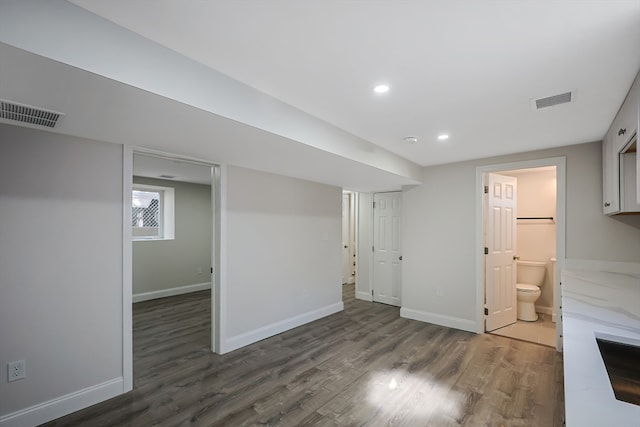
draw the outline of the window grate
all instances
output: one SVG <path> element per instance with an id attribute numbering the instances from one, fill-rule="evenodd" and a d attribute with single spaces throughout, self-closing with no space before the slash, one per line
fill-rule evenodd
<path id="1" fill-rule="evenodd" d="M 135 228 L 152 228 L 157 229 L 160 224 L 160 203 L 161 197 L 160 192 L 150 191 L 145 191 L 133 190 L 132 195 L 132 226 Z M 157 231 L 150 234 L 157 235 Z"/>
<path id="2" fill-rule="evenodd" d="M 133 184 L 131 196 L 131 218 L 132 236 L 133 240 L 173 240 L 175 236 L 175 193 L 174 188 L 140 184 Z"/>

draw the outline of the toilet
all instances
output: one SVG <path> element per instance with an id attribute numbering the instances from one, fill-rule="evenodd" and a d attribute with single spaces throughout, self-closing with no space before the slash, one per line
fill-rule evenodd
<path id="1" fill-rule="evenodd" d="M 538 316 L 535 310 L 535 303 L 541 295 L 540 287 L 543 285 L 546 269 L 546 262 L 519 260 L 517 263 L 517 282 L 516 286 L 517 296 L 517 319 L 527 321 L 536 321 Z"/>

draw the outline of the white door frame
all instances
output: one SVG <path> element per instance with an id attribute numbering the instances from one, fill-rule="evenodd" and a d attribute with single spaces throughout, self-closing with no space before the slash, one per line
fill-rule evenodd
<path id="1" fill-rule="evenodd" d="M 349 224 L 350 228 L 349 235 L 350 239 L 349 246 L 349 259 L 351 276 L 348 283 L 355 284 L 356 278 L 355 273 L 356 275 L 357 247 L 357 240 L 358 227 L 357 223 L 358 219 L 357 213 L 358 205 L 358 192 L 349 191 L 350 197 L 350 208 L 349 212 L 350 218 Z"/>
<path id="2" fill-rule="evenodd" d="M 373 253 L 372 249 L 373 241 L 373 210 L 372 206 L 374 193 L 366 192 L 357 192 L 356 227 L 356 267 L 355 290 L 355 298 L 369 302 L 373 301 L 372 294 L 373 264 Z"/>
<path id="3" fill-rule="evenodd" d="M 131 193 L 133 185 L 133 159 L 134 153 L 207 166 L 212 167 L 211 187 L 212 195 L 212 258 L 211 263 L 213 270 L 211 302 L 212 308 L 212 351 L 221 354 L 224 350 L 221 345 L 224 341 L 223 333 L 226 329 L 224 319 L 226 319 L 225 304 L 221 304 L 225 297 L 226 283 L 226 262 L 223 248 L 226 241 L 225 225 L 226 221 L 226 194 L 224 182 L 226 175 L 226 167 L 209 161 L 145 148 L 123 145 L 123 276 L 122 280 L 123 348 L 123 394 L 133 389 L 132 297 L 132 238 L 131 215 Z"/>
<path id="4" fill-rule="evenodd" d="M 483 228 L 484 224 L 483 201 L 483 174 L 493 172 L 499 173 L 510 170 L 534 168 L 550 166 L 556 166 L 557 191 L 556 196 L 556 265 L 557 271 L 561 271 L 564 266 L 566 253 L 566 157 L 556 157 L 481 166 L 476 167 L 476 283 L 476 333 L 480 334 L 484 333 L 484 243 Z M 560 302 L 559 274 L 555 274 L 556 278 L 553 284 L 555 291 L 554 309 L 557 314 L 556 333 L 556 348 L 558 352 L 562 350 L 561 332 L 562 328 Z"/>
<path id="5" fill-rule="evenodd" d="M 352 237 L 353 235 L 353 208 L 353 192 L 343 190 L 342 199 L 342 262 L 343 284 L 353 284 L 353 261 L 354 245 Z"/>

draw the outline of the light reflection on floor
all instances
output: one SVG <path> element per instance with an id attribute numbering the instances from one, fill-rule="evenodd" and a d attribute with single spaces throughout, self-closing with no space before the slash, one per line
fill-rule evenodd
<path id="1" fill-rule="evenodd" d="M 451 385 L 441 386 L 437 380 L 430 378 L 424 374 L 412 374 L 402 370 L 393 370 L 372 373 L 368 382 L 367 399 L 369 405 L 389 418 L 402 418 L 402 423 L 423 423 L 428 420 L 433 422 L 439 419 L 455 420 L 461 417 L 463 398 L 461 394 L 450 389 Z"/>

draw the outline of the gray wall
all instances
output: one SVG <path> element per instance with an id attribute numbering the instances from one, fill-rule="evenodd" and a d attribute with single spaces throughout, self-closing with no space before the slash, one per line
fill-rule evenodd
<path id="1" fill-rule="evenodd" d="M 134 177 L 133 183 L 175 188 L 175 239 L 171 240 L 133 241 L 133 276 L 132 280 L 133 294 L 152 292 L 188 285 L 210 282 L 212 228 L 211 197 L 211 186 L 140 177 Z M 201 274 L 197 273 L 200 268 Z"/>
<path id="2" fill-rule="evenodd" d="M 0 124 L 0 291 L 0 416 L 122 376 L 122 146 L 85 140 L 34 130 Z M 6 382 L 6 363 L 20 359 L 26 360 L 26 379 L 10 383 Z"/>
<path id="3" fill-rule="evenodd" d="M 0 417 L 76 393 L 74 405 L 87 405 L 122 392 L 123 358 L 122 292 L 123 282 L 123 181 L 123 147 L 7 125 L 0 125 L 0 309 L 0 368 L 13 360 L 26 359 L 27 379 L 9 383 L 0 379 Z M 222 302 L 226 313 L 222 323 L 227 347 L 240 346 L 259 339 L 262 335 L 285 330 L 341 309 L 341 188 L 229 166 L 223 189 L 226 195 L 227 213 L 223 229 L 227 237 L 225 251 L 227 291 Z M 45 412 L 61 414 L 69 405 L 64 399 Z M 30 408 L 17 422 L 25 424 L 39 424 L 27 421 L 33 412 Z M 105 385 L 110 385 L 97 395 L 92 391 Z"/>
<path id="4" fill-rule="evenodd" d="M 566 156 L 566 257 L 573 259 L 608 260 L 634 262 L 640 261 L 640 217 L 608 217 L 602 214 L 602 171 L 600 142 L 585 144 L 424 168 L 423 185 L 403 189 L 403 283 L 402 300 L 403 308 L 475 322 L 477 309 L 475 269 L 476 167 L 495 164 L 562 156 Z M 435 295 L 438 288 L 443 288 L 443 296 Z"/>
<path id="5" fill-rule="evenodd" d="M 342 302 L 341 287 L 341 218 L 342 188 L 236 167 L 229 166 L 227 177 L 227 295 L 228 337 L 233 341 L 234 337 L 250 335 L 262 328 L 272 325 L 295 324 L 295 318 Z"/>

